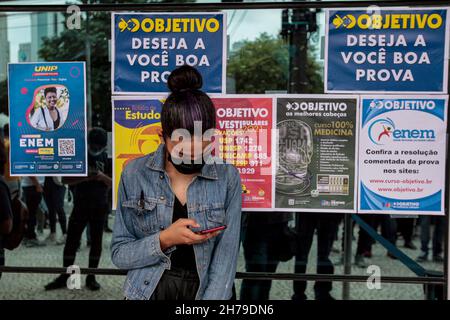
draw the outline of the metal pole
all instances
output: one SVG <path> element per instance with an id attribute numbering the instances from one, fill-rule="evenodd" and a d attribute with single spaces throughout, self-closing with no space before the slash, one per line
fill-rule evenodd
<path id="1" fill-rule="evenodd" d="M 446 223 L 445 234 L 445 239 L 444 237 L 445 244 L 444 248 L 447 248 L 444 252 L 444 276 L 445 282 L 444 291 L 443 296 L 444 294 L 444 300 L 450 300 L 450 296 L 449 275 L 449 264 L 450 254 L 449 237 L 450 223 L 448 205 L 447 207 L 445 219 Z M 449 184 L 447 178 L 446 189 L 448 189 Z M 449 200 L 449 197 L 447 197 L 447 200 Z M 448 158 L 447 161 L 448 163 Z M 447 204 L 449 203 L 448 201 Z"/>
<path id="2" fill-rule="evenodd" d="M 307 10 L 303 9 L 294 9 L 292 17 L 292 27 L 290 35 L 290 58 L 289 56 L 290 63 L 289 84 L 288 89 L 290 93 L 306 93 L 307 77 L 306 78 L 307 44 L 307 23 L 306 14 Z"/>
<path id="3" fill-rule="evenodd" d="M 86 64 L 86 87 L 87 93 L 86 91 L 87 113 L 87 127 L 88 129 L 92 128 L 92 108 L 91 85 L 91 44 L 89 31 L 90 25 L 89 27 L 90 13 L 88 10 L 86 13 L 86 33 L 85 42 Z M 90 0 L 87 0 L 89 5 Z"/>
<path id="4" fill-rule="evenodd" d="M 352 259 L 352 237 L 353 235 L 351 214 L 345 214 L 344 217 L 344 275 L 351 275 Z M 350 282 L 344 282 L 342 292 L 342 300 L 350 300 Z"/>
<path id="5" fill-rule="evenodd" d="M 261 272 L 236 272 L 236 279 L 291 281 L 324 281 L 328 282 L 332 281 L 337 282 L 352 282 L 365 283 L 368 277 L 363 275 L 309 274 L 277 273 Z M 61 267 L 34 267 L 12 266 L 0 267 L 0 272 L 5 273 L 28 274 L 67 274 L 67 268 Z M 409 276 L 405 277 L 401 276 L 387 276 L 382 277 L 383 283 L 414 284 L 427 284 L 444 285 L 444 280 L 440 277 L 425 277 Z M 80 268 L 80 273 L 83 274 L 106 275 L 115 276 L 127 276 L 127 270 L 116 269 L 112 268 Z"/>
<path id="6" fill-rule="evenodd" d="M 123 4 L 111 3 L 81 4 L 79 6 L 82 11 L 95 11 L 99 12 L 122 11 L 128 11 L 173 12 L 178 11 L 182 12 L 191 11 L 206 11 L 242 9 L 251 10 L 265 9 L 270 10 L 276 9 L 295 8 L 309 9 L 314 8 L 349 8 L 353 7 L 364 8 L 373 5 L 375 1 L 304 1 L 282 2 L 278 1 L 274 2 L 254 2 L 232 3 L 121 3 Z M 0 12 L 57 12 L 65 12 L 68 6 L 67 4 L 32 4 L 20 5 L 16 4 L 12 5 L 4 4 L 0 4 Z M 421 7 L 434 5 L 437 6 L 443 6 L 448 5 L 449 1 L 435 0 L 429 0 L 425 1 L 421 0 L 381 0 L 375 2 L 377 6 L 384 7 L 391 6 L 395 7 L 408 6 L 416 6 Z"/>
<path id="7" fill-rule="evenodd" d="M 450 230 L 450 217 L 449 219 L 450 211 L 449 207 L 450 205 L 450 166 L 448 154 L 449 154 L 449 145 L 450 127 L 449 122 L 450 110 L 448 105 L 447 116 L 446 141 L 446 150 L 445 157 L 446 161 L 445 170 L 445 200 L 444 198 L 445 204 L 444 208 L 445 216 L 445 223 L 444 248 L 444 278 L 445 282 L 443 295 L 445 300 L 450 300 L 449 270 L 450 258 L 449 232 Z M 447 92 L 450 92 L 450 83 L 448 83 Z"/>
<path id="8" fill-rule="evenodd" d="M 449 142 L 450 128 L 449 121 L 450 111 L 449 106 L 447 110 L 446 150 L 445 183 L 445 191 L 446 195 L 445 200 L 445 226 L 444 249 L 445 247 L 444 256 L 444 277 L 445 281 L 444 294 L 444 300 L 450 300 L 449 270 L 450 258 L 449 231 L 450 233 L 450 217 L 449 219 L 450 211 L 449 207 L 450 205 L 450 166 L 448 154 L 449 154 Z M 450 92 L 450 82 L 448 85 L 448 92 Z"/>

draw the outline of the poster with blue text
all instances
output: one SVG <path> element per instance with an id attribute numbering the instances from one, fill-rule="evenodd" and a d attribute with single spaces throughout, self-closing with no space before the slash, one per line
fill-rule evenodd
<path id="1" fill-rule="evenodd" d="M 86 176 L 87 172 L 86 165 L 87 161 L 86 130 L 85 62 L 44 62 L 42 63 L 14 63 L 8 65 L 9 114 L 10 118 L 10 175 L 15 176 Z"/>
<path id="2" fill-rule="evenodd" d="M 448 96 L 433 95 L 425 96 L 384 96 L 362 96 L 361 101 L 361 113 L 359 147 L 359 213 L 415 214 L 444 215 L 446 131 Z"/>
<path id="3" fill-rule="evenodd" d="M 112 13 L 112 94 L 155 94 L 168 92 L 167 81 L 170 72 L 179 66 L 188 65 L 196 67 L 203 76 L 203 91 L 210 93 L 224 93 L 226 77 L 226 17 L 224 13 Z"/>
<path id="4" fill-rule="evenodd" d="M 331 9 L 327 11 L 326 21 L 325 78 L 325 92 L 361 92 L 372 93 L 379 92 L 416 93 L 447 93 L 449 46 L 449 20 L 447 8 L 384 8 L 374 7 L 367 9 L 345 9 L 339 10 Z"/>

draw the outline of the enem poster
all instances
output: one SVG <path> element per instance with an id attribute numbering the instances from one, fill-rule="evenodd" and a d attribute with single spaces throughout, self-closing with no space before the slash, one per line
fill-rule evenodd
<path id="1" fill-rule="evenodd" d="M 44 62 L 40 63 L 14 63 L 8 65 L 8 83 L 10 126 L 10 176 L 83 176 L 87 175 L 86 108 L 85 67 L 84 62 Z"/>
<path id="2" fill-rule="evenodd" d="M 361 103 L 361 111 L 359 178 L 359 212 L 374 213 L 405 214 L 444 214 L 445 166 L 447 110 L 448 96 L 425 96 L 362 96 Z"/>

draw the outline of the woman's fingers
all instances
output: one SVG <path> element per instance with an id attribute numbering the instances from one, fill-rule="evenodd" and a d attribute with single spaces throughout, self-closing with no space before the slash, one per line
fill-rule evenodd
<path id="1" fill-rule="evenodd" d="M 194 219 L 190 219 L 182 218 L 176 221 L 176 223 L 181 224 L 179 225 L 187 227 L 190 226 L 195 228 L 199 228 L 200 226 Z"/>
<path id="2" fill-rule="evenodd" d="M 206 235 L 200 235 L 195 233 L 188 229 L 187 229 L 185 233 L 185 237 L 189 240 L 187 241 L 196 242 L 202 242 L 208 239 L 208 236 Z"/>
<path id="3" fill-rule="evenodd" d="M 186 234 L 186 235 L 188 243 L 186 244 L 196 244 L 204 242 L 211 238 L 216 237 L 219 233 L 220 235 L 220 231 L 217 231 L 203 235 L 201 235 L 191 232 L 193 231 L 187 230 L 190 232 Z"/>

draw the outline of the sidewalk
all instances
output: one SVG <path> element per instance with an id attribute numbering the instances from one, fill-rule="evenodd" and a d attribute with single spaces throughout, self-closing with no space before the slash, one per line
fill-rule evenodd
<path id="1" fill-rule="evenodd" d="M 92 292 L 84 288 L 84 276 L 82 276 L 82 290 L 70 290 L 66 289 L 46 292 L 43 286 L 53 279 L 56 275 L 32 274 L 3 274 L 0 283 L 0 300 L 7 299 L 65 299 L 72 300 L 95 299 L 122 299 L 122 287 L 125 277 L 121 276 L 98 276 L 98 280 L 102 287 L 100 291 Z M 6 251 L 6 265 L 11 266 L 61 267 L 63 246 L 52 245 L 44 247 L 32 248 L 21 247 L 13 251 Z M 360 300 L 383 299 L 395 300 L 402 299 L 423 299 L 423 285 L 397 284 L 381 284 L 381 290 L 369 290 L 365 283 L 351 283 L 351 299 Z M 380 266 L 382 276 L 415 276 L 398 261 L 386 257 L 386 251 L 379 245 L 373 245 L 373 258 L 368 261 L 372 264 Z M 273 281 L 271 293 L 271 299 L 289 299 L 292 295 L 292 281 Z M 104 237 L 102 258 L 100 264 L 101 268 L 114 268 L 110 258 L 110 246 L 111 234 L 105 233 Z M 81 248 L 77 255 L 76 263 L 82 267 L 87 267 L 89 249 L 86 245 L 86 239 L 83 238 Z M 279 264 L 277 272 L 282 273 L 289 273 L 294 271 L 294 260 Z M 310 263 L 307 273 L 315 273 L 316 249 L 316 242 L 309 257 Z M 342 299 L 342 283 L 335 282 L 333 288 L 333 296 L 337 299 Z M 424 264 L 426 269 L 442 270 L 443 265 L 429 262 Z M 238 263 L 238 272 L 245 272 L 243 255 L 241 250 Z M 406 254 L 415 259 L 420 251 L 404 249 Z M 353 266 L 352 274 L 366 275 L 365 270 Z M 314 298 L 312 281 L 308 285 L 307 294 L 310 299 Z M 335 274 L 343 274 L 343 266 L 336 266 Z M 339 261 L 340 254 L 332 253 L 332 261 Z M 241 281 L 236 279 L 236 287 L 239 291 Z M 108 225 L 112 225 L 113 219 L 111 217 Z M 419 245 L 416 239 L 415 245 Z"/>

